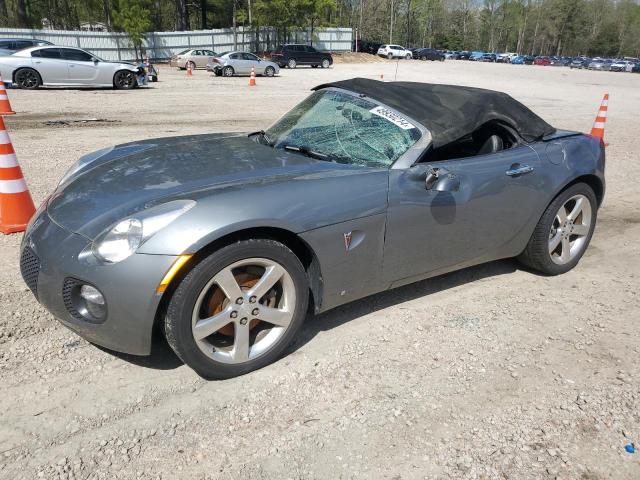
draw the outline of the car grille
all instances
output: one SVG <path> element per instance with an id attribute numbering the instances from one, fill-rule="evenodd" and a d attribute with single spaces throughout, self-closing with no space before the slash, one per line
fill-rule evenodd
<path id="1" fill-rule="evenodd" d="M 20 268 L 22 276 L 29 289 L 31 290 L 33 294 L 37 296 L 37 281 L 41 266 L 39 258 L 35 254 L 29 247 L 25 247 L 22 252 L 20 260 Z"/>
<path id="2" fill-rule="evenodd" d="M 63 283 L 62 294 L 64 304 L 67 310 L 71 316 L 82 321 L 84 318 L 77 310 L 74 304 L 72 293 L 76 286 L 81 285 L 78 281 L 72 278 L 66 278 Z"/>

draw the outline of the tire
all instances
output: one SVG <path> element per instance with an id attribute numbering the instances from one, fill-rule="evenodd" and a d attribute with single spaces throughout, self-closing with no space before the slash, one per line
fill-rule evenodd
<path id="1" fill-rule="evenodd" d="M 269 66 L 265 68 L 264 73 L 267 77 L 273 77 L 275 74 L 275 68 L 271 66 Z"/>
<path id="2" fill-rule="evenodd" d="M 289 59 L 287 63 L 287 67 L 291 69 L 295 69 L 297 67 L 297 63 L 295 59 Z"/>
<path id="3" fill-rule="evenodd" d="M 233 67 L 229 66 L 225 66 L 222 71 L 222 75 L 225 77 L 231 77 L 233 76 L 235 72 Z"/>
<path id="4" fill-rule="evenodd" d="M 326 58 L 322 60 L 321 67 L 324 69 L 329 68 L 331 64 L 330 60 Z"/>
<path id="5" fill-rule="evenodd" d="M 135 73 L 127 70 L 121 70 L 115 73 L 113 83 L 115 88 L 120 90 L 125 89 L 134 89 L 137 85 L 137 81 Z"/>
<path id="6" fill-rule="evenodd" d="M 423 56 L 420 57 L 420 60 L 425 61 L 427 60 L 427 57 L 423 55 Z"/>
<path id="7" fill-rule="evenodd" d="M 40 75 L 36 70 L 29 68 L 21 68 L 16 72 L 14 76 L 16 84 L 22 89 L 35 89 L 42 85 L 42 79 Z"/>
<path id="8" fill-rule="evenodd" d="M 264 239 L 251 239 L 234 243 L 215 252 L 195 265 L 178 285 L 168 304 L 164 320 L 164 332 L 169 345 L 184 362 L 205 379 L 224 379 L 242 375 L 270 364 L 279 358 L 292 341 L 304 321 L 307 311 L 309 288 L 304 268 L 294 253 L 286 246 L 276 241 Z M 279 266 L 282 270 L 273 270 L 281 276 L 266 293 L 255 293 L 261 298 L 249 297 L 251 290 L 267 272 L 268 265 Z M 286 326 L 277 327 L 264 321 L 256 321 L 268 311 L 272 315 L 276 312 L 287 315 Z M 231 296 L 242 295 L 234 304 L 217 284 L 216 277 L 224 279 Z M 212 333 L 207 324 L 197 333 L 196 325 L 201 325 L 204 318 L 219 318 Z M 236 331 L 243 332 L 244 343 L 237 338 Z M 204 335 L 196 341 L 195 335 Z M 252 268 L 258 269 L 249 274 Z"/>
<path id="9" fill-rule="evenodd" d="M 393 55 L 392 53 L 388 53 L 387 55 L 387 59 L 391 60 L 393 59 Z"/>
<path id="10" fill-rule="evenodd" d="M 597 200 L 593 189 L 585 183 L 577 183 L 557 195 L 547 208 L 540 219 L 524 251 L 519 255 L 518 259 L 521 263 L 546 275 L 557 275 L 565 273 L 574 268 L 582 257 L 588 246 L 593 234 L 597 218 Z M 564 211 L 575 209 L 577 205 L 577 199 L 581 200 L 582 209 L 581 213 L 571 220 L 572 210 L 567 217 L 569 224 L 565 228 L 561 223 L 559 215 L 561 207 Z M 556 247 L 550 252 L 552 245 L 552 239 L 561 238 Z M 574 235 L 573 232 L 583 232 L 583 235 Z M 562 255 L 567 252 L 564 262 Z M 587 220 L 588 215 L 588 226 L 583 225 Z M 564 247 L 569 244 L 569 248 Z"/>
<path id="11" fill-rule="evenodd" d="M 406 60 L 410 60 L 412 58 L 411 54 L 406 54 L 405 57 Z"/>
<path id="12" fill-rule="evenodd" d="M 188 61 L 185 65 L 185 69 L 188 69 L 190 66 L 192 71 L 196 69 L 196 65 L 195 62 L 191 61 Z"/>

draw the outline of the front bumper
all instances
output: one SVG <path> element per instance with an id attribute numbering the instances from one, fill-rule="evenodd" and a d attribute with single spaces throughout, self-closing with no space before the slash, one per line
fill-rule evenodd
<path id="1" fill-rule="evenodd" d="M 67 327 L 92 343 L 120 352 L 138 355 L 146 355 L 150 353 L 153 324 L 161 298 L 156 292 L 156 288 L 175 260 L 176 256 L 136 254 L 117 264 L 103 265 L 78 259 L 78 255 L 90 244 L 90 240 L 80 235 L 69 232 L 53 222 L 45 211 L 37 217 L 23 239 L 21 249 L 21 268 L 25 281 L 35 294 L 39 302 Z M 82 318 L 70 308 L 63 294 L 65 283 L 69 279 L 90 284 L 100 290 L 106 299 L 107 316 L 100 324 Z"/>

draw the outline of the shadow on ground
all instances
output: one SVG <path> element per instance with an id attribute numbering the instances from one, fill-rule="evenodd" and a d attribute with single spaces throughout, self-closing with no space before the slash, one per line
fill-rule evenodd
<path id="1" fill-rule="evenodd" d="M 294 352 L 309 342 L 320 332 L 330 330 L 362 316 L 395 305 L 410 301 L 414 299 L 443 291 L 486 278 L 515 272 L 518 264 L 513 260 L 501 260 L 472 267 L 390 290 L 361 299 L 321 314 L 315 317 L 309 316 L 293 344 L 288 348 L 286 355 Z M 177 368 L 183 364 L 166 342 L 159 331 L 154 337 L 151 354 L 147 356 L 138 356 L 116 352 L 98 346 L 98 348 L 112 355 L 139 366 L 160 370 L 169 370 Z"/>

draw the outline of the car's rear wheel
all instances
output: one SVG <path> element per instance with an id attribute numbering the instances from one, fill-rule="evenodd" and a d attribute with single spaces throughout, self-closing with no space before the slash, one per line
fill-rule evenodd
<path id="1" fill-rule="evenodd" d="M 20 88 L 25 89 L 34 89 L 39 87 L 42 83 L 41 78 L 37 71 L 30 68 L 20 68 L 15 74 L 15 82 Z"/>
<path id="2" fill-rule="evenodd" d="M 273 77 L 275 74 L 275 68 L 270 66 L 266 67 L 264 72 L 267 77 Z"/>
<path id="3" fill-rule="evenodd" d="M 287 63 L 287 67 L 291 69 L 295 69 L 297 67 L 297 63 L 295 59 L 289 59 Z"/>
<path id="4" fill-rule="evenodd" d="M 253 239 L 238 242 L 218 250 L 197 264 L 179 284 L 168 305 L 164 323 L 166 340 L 181 359 L 203 377 L 209 379 L 224 379 L 244 374 L 272 363 L 283 353 L 301 326 L 306 315 L 309 289 L 304 269 L 296 255 L 284 245 L 273 240 Z"/>
<path id="5" fill-rule="evenodd" d="M 420 60 L 425 61 L 427 60 L 427 57 L 423 55 L 420 57 Z"/>
<path id="6" fill-rule="evenodd" d="M 410 60 L 412 58 L 411 54 L 406 54 L 405 57 L 406 60 Z"/>
<path id="7" fill-rule="evenodd" d="M 322 60 L 321 67 L 325 69 L 330 67 L 330 63 L 329 59 L 326 59 L 326 58 Z"/>
<path id="8" fill-rule="evenodd" d="M 233 76 L 235 72 L 234 71 L 233 67 L 229 66 L 225 66 L 223 69 L 223 76 L 228 77 L 229 77 Z"/>
<path id="9" fill-rule="evenodd" d="M 519 256 L 519 260 L 526 265 L 548 275 L 556 275 L 564 273 L 575 267 L 588 247 L 595 227 L 597 215 L 597 199 L 591 187 L 583 183 L 577 183 L 559 194 L 546 209 L 534 231 L 524 252 Z"/>
<path id="10" fill-rule="evenodd" d="M 185 66 L 185 69 L 189 69 L 194 70 L 196 69 L 196 65 L 195 62 L 191 61 L 188 61 Z"/>
<path id="11" fill-rule="evenodd" d="M 387 57 L 390 61 L 393 57 L 393 54 L 392 53 L 388 53 L 387 56 Z"/>
<path id="12" fill-rule="evenodd" d="M 137 80 L 135 75 L 133 72 L 126 70 L 122 70 L 117 72 L 114 76 L 114 87 L 117 89 L 130 89 L 134 88 L 137 84 Z"/>

